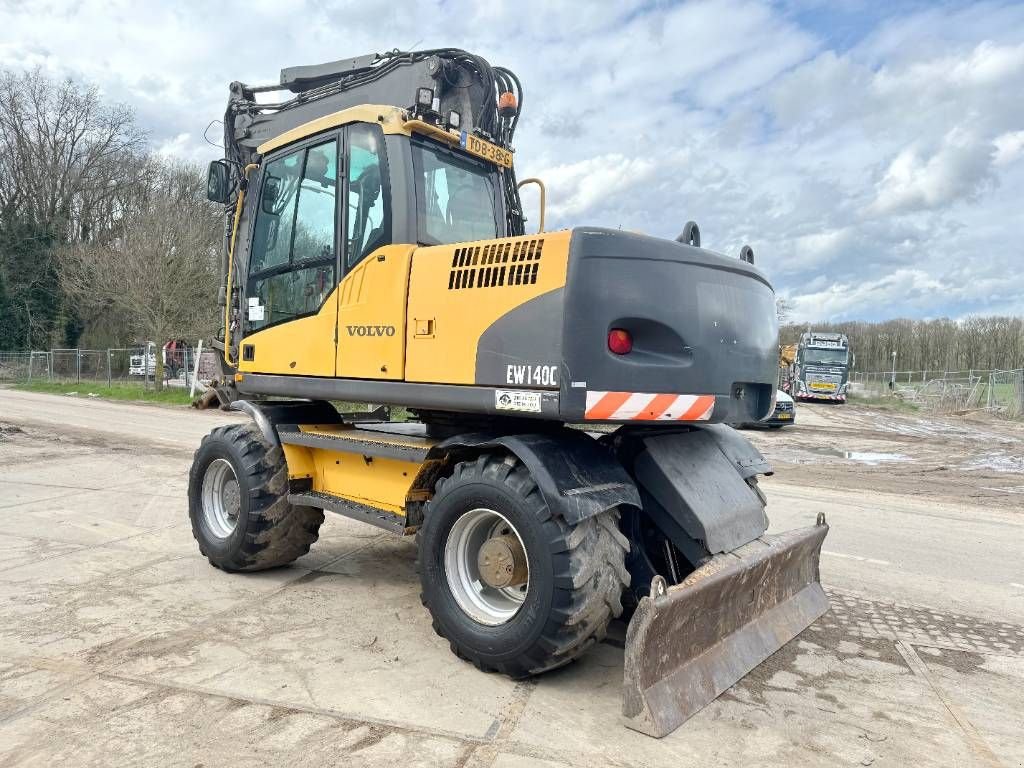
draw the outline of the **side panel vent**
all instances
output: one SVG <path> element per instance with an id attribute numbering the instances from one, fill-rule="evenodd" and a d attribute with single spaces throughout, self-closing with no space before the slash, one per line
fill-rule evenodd
<path id="1" fill-rule="evenodd" d="M 453 254 L 448 286 L 449 290 L 529 285 L 537 283 L 544 240 L 539 238 L 527 241 L 493 243 L 482 246 L 468 246 L 456 249 Z"/>

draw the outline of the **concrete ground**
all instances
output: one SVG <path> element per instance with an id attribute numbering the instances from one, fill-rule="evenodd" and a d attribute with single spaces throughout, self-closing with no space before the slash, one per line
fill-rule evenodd
<path id="1" fill-rule="evenodd" d="M 832 526 L 821 565 L 833 608 L 828 614 L 669 737 L 659 741 L 626 730 L 619 721 L 622 650 L 606 643 L 568 667 L 525 684 L 479 672 L 450 653 L 419 604 L 413 543 L 338 517 L 329 517 L 312 552 L 288 568 L 252 575 L 229 575 L 212 568 L 198 554 L 187 523 L 185 489 L 191 453 L 204 433 L 233 415 L 0 391 L 0 766 L 27 765 L 245 765 L 562 766 L 817 765 L 1024 766 L 1024 517 L 1011 489 L 1024 486 L 1021 434 L 1013 426 L 957 420 L 888 415 L 880 419 L 866 409 L 800 407 L 797 427 L 751 435 L 779 470 L 764 482 L 774 529 L 807 524 L 823 510 Z M 1003 475 L 975 469 L 977 485 L 1006 490 L 969 492 L 979 430 L 1005 458 Z M 870 453 L 895 440 L 906 459 L 865 463 L 863 458 L 822 454 L 821 447 Z M 961 439 L 928 439 L 928 432 L 962 431 Z"/>

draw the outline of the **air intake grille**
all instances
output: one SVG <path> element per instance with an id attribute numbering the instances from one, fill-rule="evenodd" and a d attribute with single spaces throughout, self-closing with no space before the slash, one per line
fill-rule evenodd
<path id="1" fill-rule="evenodd" d="M 482 246 L 462 247 L 454 251 L 448 286 L 449 290 L 528 285 L 537 283 L 544 239 L 497 243 Z"/>

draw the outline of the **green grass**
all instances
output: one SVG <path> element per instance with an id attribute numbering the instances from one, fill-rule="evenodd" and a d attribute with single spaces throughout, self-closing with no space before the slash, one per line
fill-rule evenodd
<path id="1" fill-rule="evenodd" d="M 188 390 L 180 388 L 165 388 L 158 391 L 151 388 L 144 388 L 141 383 L 116 383 L 109 386 L 104 383 L 87 382 L 75 383 L 65 383 L 34 381 L 15 384 L 15 388 L 21 390 L 87 398 L 91 396 L 111 400 L 134 401 L 173 405 L 187 405 L 191 403 Z"/>
<path id="2" fill-rule="evenodd" d="M 981 396 L 982 403 L 987 403 L 990 389 L 993 400 L 999 403 L 1006 404 L 1013 403 L 1017 397 L 1017 390 L 1016 385 L 1012 382 L 1004 382 L 1006 383 L 988 384 L 983 385 Z"/>

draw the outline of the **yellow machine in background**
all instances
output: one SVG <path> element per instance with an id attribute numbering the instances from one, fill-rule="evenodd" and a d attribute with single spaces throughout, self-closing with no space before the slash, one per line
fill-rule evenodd
<path id="1" fill-rule="evenodd" d="M 797 345 L 782 345 L 779 349 L 779 364 L 780 368 L 784 368 L 787 366 L 791 365 L 796 361 Z"/>

